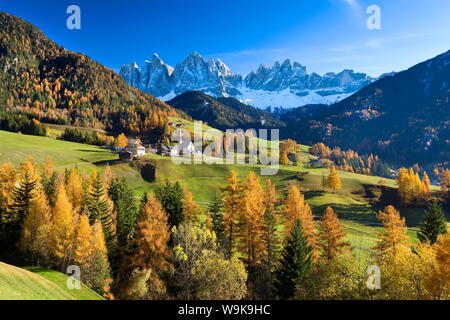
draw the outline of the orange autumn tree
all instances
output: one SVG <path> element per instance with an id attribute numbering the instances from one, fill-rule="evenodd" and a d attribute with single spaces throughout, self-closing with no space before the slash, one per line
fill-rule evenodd
<path id="1" fill-rule="evenodd" d="M 110 292 L 110 286 L 112 282 L 110 266 L 108 259 L 108 252 L 105 238 L 102 226 L 99 221 L 95 221 L 93 225 L 90 228 L 90 245 L 88 249 L 89 255 L 87 258 L 87 268 L 86 272 L 82 273 L 82 280 L 85 281 L 88 286 L 101 294 L 105 297 L 111 299 L 113 298 Z"/>
<path id="2" fill-rule="evenodd" d="M 448 168 L 441 173 L 440 181 L 441 195 L 442 199 L 448 199 L 450 191 L 450 171 Z"/>
<path id="3" fill-rule="evenodd" d="M 51 231 L 49 236 L 51 245 L 51 249 L 55 262 L 64 273 L 67 267 L 73 259 L 74 222 L 75 221 L 72 210 L 72 206 L 69 201 L 63 184 L 59 184 L 57 188 L 55 204 L 53 210 L 52 224 Z"/>
<path id="4" fill-rule="evenodd" d="M 84 214 L 80 216 L 78 224 L 75 230 L 74 253 L 74 262 L 82 268 L 82 273 L 88 266 L 90 261 L 89 260 L 92 254 L 90 251 L 91 249 L 91 228 L 89 222 L 89 218 Z"/>
<path id="5" fill-rule="evenodd" d="M 422 180 L 422 196 L 425 201 L 428 201 L 430 198 L 431 190 L 431 186 L 430 180 L 426 172 L 425 171 Z"/>
<path id="6" fill-rule="evenodd" d="M 334 190 L 334 191 L 339 190 L 342 188 L 342 184 L 338 173 L 335 166 L 331 166 L 329 170 L 329 174 L 327 179 L 326 182 L 327 187 L 328 187 Z"/>
<path id="7" fill-rule="evenodd" d="M 379 211 L 377 217 L 383 225 L 383 232 L 380 236 L 381 240 L 377 244 L 375 248 L 377 252 L 382 256 L 387 255 L 391 255 L 395 254 L 400 250 L 409 247 L 409 238 L 406 234 L 408 229 L 407 228 L 405 218 L 401 218 L 399 211 L 394 208 L 393 206 L 389 205 L 383 211 Z"/>
<path id="8" fill-rule="evenodd" d="M 299 190 L 295 185 L 290 185 L 287 197 L 284 202 L 282 211 L 284 215 L 285 221 L 284 230 L 286 235 L 289 235 L 297 219 L 299 219 L 304 233 L 308 239 L 309 246 L 315 247 L 316 241 L 316 236 L 314 228 L 312 211 L 309 205 L 304 202 L 304 197 Z"/>
<path id="9" fill-rule="evenodd" d="M 263 240 L 265 248 L 265 262 L 269 270 L 273 272 L 273 266 L 277 256 L 280 250 L 280 240 L 278 228 L 279 225 L 278 218 L 275 214 L 276 206 L 278 202 L 278 198 L 276 193 L 275 184 L 273 184 L 271 180 L 266 180 L 266 188 L 263 202 L 264 208 Z"/>
<path id="10" fill-rule="evenodd" d="M 116 139 L 115 143 L 115 147 L 123 149 L 123 148 L 127 147 L 128 143 L 128 140 L 125 134 L 121 133 Z"/>
<path id="11" fill-rule="evenodd" d="M 43 190 L 38 190 L 36 197 L 30 202 L 30 208 L 28 213 L 24 220 L 22 232 L 19 247 L 25 252 L 29 254 L 32 265 L 38 265 L 48 262 L 49 256 L 49 236 L 51 228 L 51 215 L 50 208 Z"/>
<path id="12" fill-rule="evenodd" d="M 229 175 L 227 176 L 225 180 L 227 184 L 225 187 L 220 187 L 222 194 L 222 199 L 224 206 L 224 233 L 227 237 L 228 241 L 228 256 L 231 257 L 232 256 L 234 247 L 238 233 L 238 229 L 237 225 L 238 219 L 238 213 L 240 209 L 242 198 L 242 194 L 243 188 L 241 183 L 236 172 L 231 170 Z"/>
<path id="13" fill-rule="evenodd" d="M 263 236 L 264 212 L 264 205 L 263 200 L 264 196 L 263 191 L 258 178 L 255 173 L 252 171 L 248 173 L 246 185 L 244 185 L 240 211 L 239 212 L 239 225 L 239 240 L 241 251 L 247 254 L 248 265 L 253 266 L 261 262 L 264 251 L 264 245 L 262 240 Z"/>
<path id="14" fill-rule="evenodd" d="M 142 271 L 146 270 L 150 270 L 150 276 L 149 283 L 155 291 L 154 294 L 160 295 L 165 293 L 165 287 L 164 282 L 158 277 L 161 272 L 169 270 L 171 266 L 168 260 L 170 256 L 170 251 L 168 245 L 170 234 L 167 214 L 163 207 L 154 195 L 149 195 L 145 204 L 141 210 L 136 227 L 135 233 L 134 246 L 136 249 L 131 259 L 131 263 L 130 267 L 134 270 L 138 270 Z"/>
<path id="15" fill-rule="evenodd" d="M 330 260 L 334 259 L 341 253 L 349 249 L 350 249 L 350 243 L 344 240 L 345 236 L 346 236 L 343 230 L 339 219 L 331 207 L 327 207 L 323 215 L 319 226 L 318 245 L 322 252 L 323 258 Z"/>
<path id="16" fill-rule="evenodd" d="M 185 221 L 193 223 L 198 223 L 200 218 L 200 206 L 194 201 L 192 193 L 186 188 L 184 188 L 183 193 L 184 195 L 182 203 L 183 208 L 183 212 Z"/>
<path id="17" fill-rule="evenodd" d="M 73 168 L 67 173 L 66 180 L 66 189 L 67 195 L 74 209 L 74 211 L 79 212 L 81 209 L 83 202 L 83 184 L 82 179 L 77 169 Z"/>

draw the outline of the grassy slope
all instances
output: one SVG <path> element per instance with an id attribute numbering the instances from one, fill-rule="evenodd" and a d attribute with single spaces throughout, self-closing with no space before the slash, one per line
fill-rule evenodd
<path id="1" fill-rule="evenodd" d="M 94 169 L 101 172 L 108 163 L 116 175 L 126 179 L 135 192 L 137 197 L 144 192 L 154 190 L 166 181 L 178 181 L 192 191 L 197 202 L 208 202 L 213 194 L 219 192 L 219 186 L 224 184 L 224 178 L 231 169 L 236 171 L 243 180 L 249 171 L 259 172 L 259 166 L 249 165 L 175 165 L 170 158 L 154 155 L 146 157 L 144 161 L 148 161 L 154 164 L 156 168 L 156 180 L 152 182 L 145 181 L 137 168 L 133 168 L 129 164 L 116 161 L 117 156 L 106 150 L 93 146 L 54 140 L 47 138 L 22 135 L 0 131 L 0 162 L 9 161 L 20 164 L 29 154 L 39 162 L 47 155 L 52 156 L 58 166 L 62 169 L 68 166 L 77 165 L 81 171 L 88 173 Z M 289 184 L 293 183 L 297 184 L 305 195 L 306 201 L 312 205 L 315 214 L 320 214 L 327 205 L 332 206 L 341 217 L 348 233 L 349 238 L 357 247 L 361 241 L 367 246 L 376 240 L 379 230 L 376 226 L 375 213 L 383 206 L 375 205 L 371 201 L 378 198 L 379 194 L 368 196 L 367 187 L 380 191 L 376 186 L 380 178 L 344 172 L 339 172 L 344 188 L 336 193 L 327 191 L 322 193 L 321 186 L 322 177 L 328 174 L 327 169 L 311 169 L 303 167 L 281 166 L 279 172 L 273 176 L 262 176 L 261 180 L 271 179 L 275 183 L 280 197 L 285 195 Z M 422 219 L 422 209 L 401 209 L 402 215 L 406 217 L 409 226 L 416 226 Z M 296 176 L 299 171 L 308 172 L 303 181 L 299 181 Z M 386 187 L 395 187 L 395 181 L 383 178 Z M 310 156 L 306 154 L 307 148 L 303 148 L 305 163 Z M 410 232 L 413 237 L 416 232 Z"/>
<path id="2" fill-rule="evenodd" d="M 6 264 L 0 262 L 0 300 L 102 300 L 103 298 L 93 291 L 84 286 L 79 290 L 69 290 L 66 285 L 67 276 L 61 273 L 55 271 L 39 268 L 29 268 L 28 270 L 19 268 Z"/>

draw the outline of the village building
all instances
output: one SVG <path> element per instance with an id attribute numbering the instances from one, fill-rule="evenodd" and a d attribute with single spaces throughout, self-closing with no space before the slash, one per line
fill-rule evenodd
<path id="1" fill-rule="evenodd" d="M 145 146 L 139 138 L 137 139 L 128 139 L 128 144 L 124 151 L 126 151 L 130 152 L 132 155 L 137 157 L 146 155 L 146 148 Z"/>

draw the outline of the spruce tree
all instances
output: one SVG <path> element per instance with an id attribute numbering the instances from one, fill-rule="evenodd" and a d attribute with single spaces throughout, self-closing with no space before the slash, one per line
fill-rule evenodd
<path id="1" fill-rule="evenodd" d="M 420 230 L 418 233 L 418 238 L 422 243 L 427 242 L 431 244 L 436 243 L 438 236 L 447 232 L 446 228 L 446 224 L 445 215 L 443 210 L 440 204 L 436 201 L 432 201 L 429 206 L 425 212 L 425 218 L 423 222 L 420 226 Z"/>
<path id="2" fill-rule="evenodd" d="M 169 223 L 170 227 L 177 226 L 184 221 L 183 206 L 183 200 L 184 196 L 183 191 L 179 183 L 177 182 L 173 184 L 167 181 L 165 186 L 156 190 L 155 194 L 157 199 L 163 206 L 169 217 Z"/>
<path id="3" fill-rule="evenodd" d="M 87 196 L 88 198 L 86 202 L 90 221 L 92 223 L 98 220 L 102 226 L 109 254 L 114 254 L 116 243 L 115 222 L 113 218 L 112 205 L 110 200 L 105 191 L 102 178 L 98 174 L 94 173 L 91 182 L 90 188 Z"/>
<path id="4" fill-rule="evenodd" d="M 129 187 L 125 179 L 120 180 L 116 178 L 111 181 L 108 193 L 113 202 L 117 221 L 117 235 L 118 247 L 126 249 L 128 243 L 131 239 L 133 235 L 135 226 L 137 221 L 138 211 L 133 191 Z"/>
<path id="5" fill-rule="evenodd" d="M 283 299 L 289 299 L 295 294 L 296 286 L 307 278 L 313 265 L 313 248 L 308 243 L 308 239 L 303 233 L 300 220 L 296 220 L 282 253 L 280 264 L 275 273 L 275 287 L 277 290 L 279 297 Z"/>
<path id="6" fill-rule="evenodd" d="M 224 229 L 223 210 L 222 212 L 223 206 L 223 204 L 220 198 L 216 195 L 214 195 L 212 199 L 208 208 L 208 210 L 211 214 L 213 227 L 213 231 L 215 232 L 218 237 L 222 235 L 223 235 Z"/>
<path id="7" fill-rule="evenodd" d="M 37 184 L 37 180 L 31 170 L 26 170 L 23 174 L 19 184 L 12 188 L 11 197 L 12 201 L 6 213 L 6 218 L 1 220 L 6 220 L 5 230 L 6 246 L 13 245 L 19 240 L 20 234 L 23 227 L 23 222 L 29 211 L 31 202 L 35 196 L 35 191 Z"/>

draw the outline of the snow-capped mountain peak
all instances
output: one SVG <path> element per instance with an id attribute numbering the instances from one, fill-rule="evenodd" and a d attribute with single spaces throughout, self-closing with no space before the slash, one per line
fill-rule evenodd
<path id="1" fill-rule="evenodd" d="M 255 71 L 251 71 L 244 79 L 240 74 L 234 74 L 228 66 L 222 61 L 212 57 L 207 60 L 199 53 L 194 51 L 173 68 L 165 63 L 155 52 L 150 61 L 146 61 L 141 69 L 134 63 L 122 66 L 119 74 L 131 85 L 162 99 L 167 100 L 187 91 L 198 90 L 217 97 L 231 96 L 259 108 L 276 107 L 288 108 L 301 106 L 306 104 L 333 103 L 341 100 L 375 80 L 362 73 L 358 73 L 352 70 L 344 70 L 338 74 L 330 72 L 322 76 L 315 73 L 308 73 L 307 68 L 298 62 L 287 59 L 281 63 L 276 61 L 272 67 L 262 64 Z"/>

